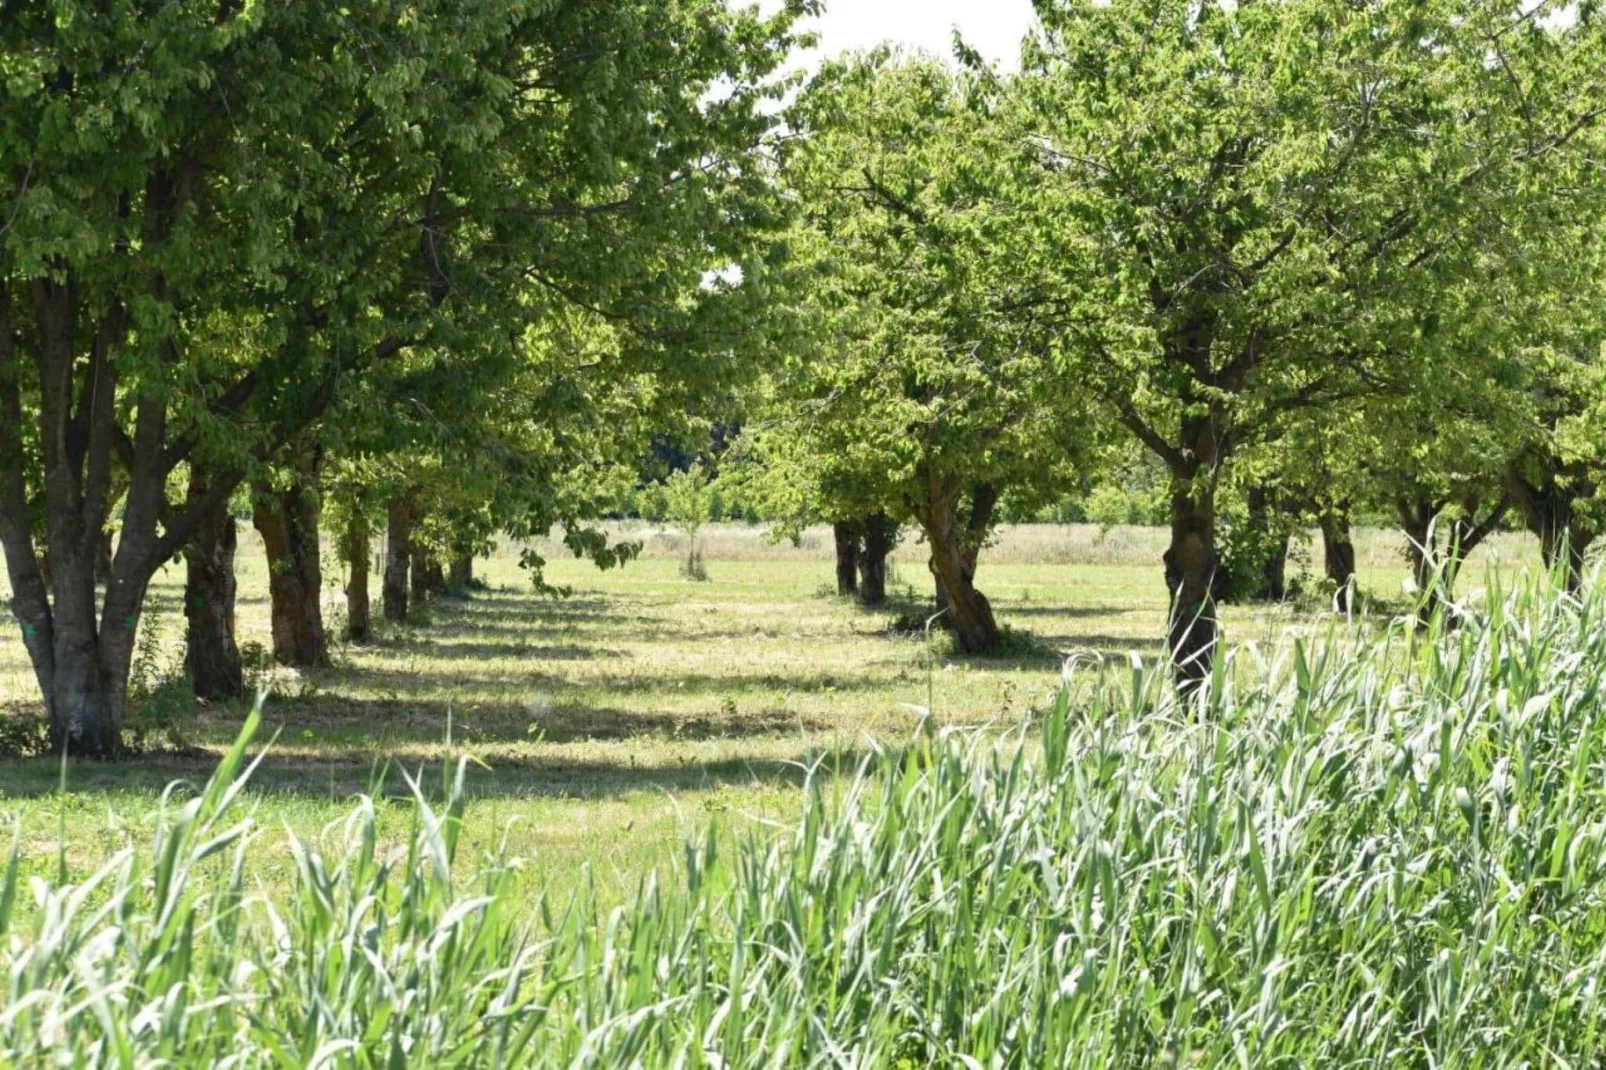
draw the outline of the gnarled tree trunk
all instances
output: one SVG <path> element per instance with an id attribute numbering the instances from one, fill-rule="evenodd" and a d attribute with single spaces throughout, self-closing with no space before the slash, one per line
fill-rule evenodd
<path id="1" fill-rule="evenodd" d="M 346 640 L 354 642 L 364 642 L 371 636 L 371 621 L 369 587 L 370 551 L 370 534 L 367 514 L 358 502 L 353 503 L 342 539 L 342 555 L 348 570 L 345 592 L 347 604 Z"/>
<path id="2" fill-rule="evenodd" d="M 1323 539 L 1324 570 L 1327 577 L 1335 586 L 1333 603 L 1335 611 L 1346 614 L 1352 609 L 1356 571 L 1356 556 L 1347 509 L 1339 509 L 1321 511 L 1318 521 Z"/>
<path id="3" fill-rule="evenodd" d="M 261 482 L 254 487 L 253 521 L 264 542 L 268 564 L 274 658 L 281 664 L 294 667 L 318 667 L 330 664 L 321 611 L 321 576 L 319 522 L 321 514 L 320 451 L 312 447 L 298 451 L 291 485 L 282 493 Z"/>
<path id="4" fill-rule="evenodd" d="M 861 550 L 862 534 L 857 523 L 850 521 L 835 521 L 833 525 L 835 552 L 835 571 L 837 595 L 845 597 L 855 595 L 858 590 L 858 574 Z"/>
<path id="5" fill-rule="evenodd" d="M 386 619 L 395 622 L 405 621 L 408 612 L 409 590 L 409 573 L 413 555 L 412 532 L 416 512 L 411 491 L 392 498 L 387 504 L 387 525 L 386 560 L 383 581 L 383 612 Z"/>
<path id="6" fill-rule="evenodd" d="M 893 548 L 897 532 L 897 524 L 882 511 L 870 515 L 863 521 L 863 545 L 859 560 L 859 598 L 865 605 L 878 605 L 886 600 L 887 558 Z"/>
<path id="7" fill-rule="evenodd" d="M 236 525 L 225 498 L 210 506 L 185 552 L 186 578 L 184 601 L 186 617 L 186 663 L 196 698 L 222 701 L 244 695 L 243 665 L 235 633 L 236 583 L 234 564 L 237 545 Z M 189 489 L 189 501 L 205 500 L 208 483 L 198 466 L 192 465 Z"/>
<path id="8" fill-rule="evenodd" d="M 975 587 L 974 580 L 980 545 L 989 529 L 997 497 L 996 489 L 983 483 L 972 494 L 968 519 L 960 520 L 961 485 L 957 476 L 928 476 L 927 494 L 917 511 L 930 548 L 930 567 L 944 601 L 945 621 L 954 633 L 961 653 L 984 653 L 999 644 L 1000 632 L 988 599 Z"/>

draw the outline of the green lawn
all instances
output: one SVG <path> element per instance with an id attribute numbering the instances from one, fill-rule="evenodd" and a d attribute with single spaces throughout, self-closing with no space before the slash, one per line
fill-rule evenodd
<path id="1" fill-rule="evenodd" d="M 680 539 L 648 529 L 642 559 L 608 573 L 550 551 L 549 579 L 574 592 L 560 601 L 537 596 L 510 551 L 476 565 L 491 589 L 466 602 L 439 600 L 408 627 L 382 626 L 374 644 L 338 648 L 333 669 L 302 675 L 279 669 L 262 675 L 271 692 L 264 719 L 279 735 L 252 783 L 258 821 L 318 841 L 388 761 L 438 777 L 450 722 L 452 746 L 474 756 L 465 841 L 527 859 L 526 880 L 562 889 L 576 879 L 584 862 L 605 893 L 629 889 L 646 869 L 676 853 L 684 835 L 717 813 L 734 822 L 794 813 L 801 763 L 824 756 L 852 763 L 873 742 L 905 739 L 928 703 L 939 722 L 1012 724 L 1053 692 L 1066 654 L 1158 654 L 1165 610 L 1159 530 L 1035 526 L 1007 529 L 983 557 L 978 580 L 1006 625 L 1028 636 L 1008 658 L 955 658 L 896 624 L 924 613 L 930 597 L 919 546 L 907 544 L 894 559 L 896 603 L 883 612 L 862 611 L 831 596 L 828 532 L 810 532 L 799 546 L 769 544 L 758 529 L 715 525 L 704 538 L 709 581 L 693 582 L 679 575 Z M 119 847 L 149 838 L 164 787 L 174 780 L 203 781 L 245 714 L 244 704 L 184 711 L 174 684 L 147 709 L 172 718 L 172 740 L 122 764 L 74 764 L 61 794 L 59 763 L 46 759 L 0 759 L 0 810 L 21 817 L 29 865 L 53 869 L 64 822 L 69 870 L 81 873 Z M 182 656 L 181 568 L 169 567 L 153 589 L 146 675 L 154 683 L 177 676 Z M 1327 615 L 1314 608 L 1232 607 L 1225 612 L 1230 641 L 1266 641 L 1291 628 L 1319 628 Z M 254 533 L 246 535 L 241 552 L 240 636 L 245 646 L 269 644 L 264 565 Z M 1368 531 L 1359 544 L 1364 589 L 1397 597 L 1404 573 L 1393 534 Z M 9 626 L 0 642 L 0 704 L 11 711 L 38 711 L 20 637 Z M 252 875 L 270 888 L 290 879 L 291 861 L 283 836 L 269 834 L 251 856 Z M 1492 562 L 1508 569 L 1536 564 L 1530 540 L 1507 534 L 1474 559 L 1469 578 Z M 398 837 L 412 818 L 400 777 L 390 774 L 382 819 Z M 339 574 L 326 577 L 327 621 L 336 633 L 343 608 Z"/>

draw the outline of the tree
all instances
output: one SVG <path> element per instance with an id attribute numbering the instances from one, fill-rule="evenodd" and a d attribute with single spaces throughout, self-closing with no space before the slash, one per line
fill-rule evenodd
<path id="1" fill-rule="evenodd" d="M 1418 296 L 1471 277 L 1489 256 L 1528 250 L 1543 236 L 1525 229 L 1533 202 L 1560 196 L 1540 176 L 1606 108 L 1598 53 L 1584 45 L 1588 30 L 1557 30 L 1517 3 L 1346 4 L 1330 0 L 1203 6 L 1178 0 L 1038 0 L 1039 27 L 1024 50 L 1011 119 L 1019 140 L 1033 148 L 1037 168 L 1014 192 L 1023 204 L 1015 260 L 1085 358 L 1085 382 L 1171 474 L 1171 539 L 1164 566 L 1172 600 L 1170 648 L 1183 683 L 1207 676 L 1217 635 L 1213 588 L 1218 567 L 1217 492 L 1230 459 L 1303 410 L 1364 398 L 1391 365 L 1445 358 L 1415 306 Z"/>
<path id="2" fill-rule="evenodd" d="M 801 100 L 792 120 L 808 133 L 783 162 L 786 182 L 805 214 L 797 233 L 798 280 L 814 322 L 813 342 L 792 355 L 780 394 L 796 407 L 775 433 L 798 436 L 801 456 L 816 459 L 816 486 L 837 520 L 880 513 L 920 525 L 947 622 L 965 653 L 994 647 L 1001 635 L 989 601 L 974 585 L 978 555 L 994 527 L 1001 498 L 1044 499 L 1063 489 L 1076 462 L 1092 453 L 1093 428 L 1073 401 L 1051 337 L 1042 330 L 1002 263 L 1003 235 L 1016 224 L 996 194 L 1020 154 L 996 137 L 983 87 L 931 61 L 890 57 L 883 52 L 826 67 Z"/>
<path id="3" fill-rule="evenodd" d="M 798 9 L 764 20 L 709 0 L 558 6 L 520 0 L 426 0 L 400 19 L 389 7 L 298 2 L 240 6 L 203 0 L 110 9 L 71 1 L 10 11 L 0 30 L 8 84 L 0 106 L 0 169 L 10 183 L 0 271 L 0 527 L 17 613 L 58 745 L 89 754 L 116 754 L 133 637 L 150 576 L 186 545 L 215 507 L 302 437 L 350 385 L 401 354 L 422 350 L 458 355 L 510 349 L 526 325 L 563 306 L 599 310 L 649 334 L 697 317 L 697 302 L 684 299 L 710 271 L 742 260 L 758 177 L 747 164 L 754 141 L 773 122 L 759 110 Z M 127 478 L 126 507 L 103 601 L 93 580 L 117 469 Z M 207 492 L 194 501 L 168 501 L 167 478 L 193 457 L 206 459 Z M 43 516 L 43 548 L 34 547 L 34 502 Z"/>

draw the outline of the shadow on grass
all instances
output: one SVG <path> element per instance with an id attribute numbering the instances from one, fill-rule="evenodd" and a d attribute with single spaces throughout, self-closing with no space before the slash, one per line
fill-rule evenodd
<path id="1" fill-rule="evenodd" d="M 502 756 L 485 767 L 470 761 L 465 774 L 465 789 L 475 798 L 555 798 L 600 799 L 650 791 L 692 791 L 731 787 L 800 787 L 814 763 L 830 773 L 854 774 L 865 760 L 889 760 L 901 752 L 895 748 L 876 754 L 859 747 L 813 749 L 801 744 L 792 756 L 702 759 L 686 757 L 653 761 L 577 759 L 554 755 Z M 247 794 L 339 802 L 372 791 L 387 797 L 407 797 L 411 791 L 396 770 L 406 768 L 431 798 L 441 793 L 441 756 L 384 758 L 344 754 L 306 755 L 271 750 L 251 778 Z M 198 789 L 212 775 L 218 759 L 212 755 L 160 755 L 122 763 L 78 763 L 69 765 L 66 780 L 68 797 L 122 793 L 157 795 L 176 782 Z M 60 762 L 42 759 L 0 761 L 0 774 L 10 799 L 42 798 L 59 792 Z"/>

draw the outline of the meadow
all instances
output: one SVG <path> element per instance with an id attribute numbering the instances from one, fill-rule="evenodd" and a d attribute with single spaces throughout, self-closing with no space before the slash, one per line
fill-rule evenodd
<path id="1" fill-rule="evenodd" d="M 453 755 L 444 744 L 394 798 L 331 799 L 316 837 L 273 824 L 297 790 L 286 774 L 341 753 L 336 742 L 263 756 L 255 711 L 194 792 L 172 794 L 141 836 L 80 866 L 70 854 L 89 827 L 58 806 L 70 853 L 24 885 L 30 842 L 20 837 L 0 887 L 0 956 L 7 979 L 0 1048 L 8 1062 L 74 1065 L 387 1066 L 623 1066 L 1594 1065 L 1606 1048 L 1599 978 L 1606 967 L 1606 718 L 1606 600 L 1597 581 L 1575 600 L 1487 560 L 1481 594 L 1455 625 L 1379 615 L 1342 625 L 1290 614 L 1281 631 L 1223 655 L 1208 686 L 1181 700 L 1158 659 L 1090 659 L 1030 718 L 931 717 L 853 755 L 850 768 L 823 752 L 792 781 L 760 772 L 713 788 L 710 766 L 659 786 L 681 802 L 729 789 L 746 805 L 770 794 L 778 813 L 763 825 L 738 817 L 688 829 L 622 893 L 599 886 L 589 866 L 572 883 L 534 882 L 514 842 L 482 843 L 487 808 L 514 817 L 513 780 L 468 775 L 479 758 L 582 743 L 480 741 Z M 547 800 L 552 817 L 578 823 L 614 797 L 605 776 L 570 782 L 585 797 Z M 282 846 L 291 875 L 277 888 L 261 881 L 262 854 Z M 100 785 L 58 797 L 136 801 L 137 789 Z M 1042 670 L 994 664 L 991 687 Z M 704 741 L 655 740 L 670 755 Z M 549 852 L 551 830 L 518 845 Z M 636 592 L 636 618 L 662 597 Z M 523 806 L 540 807 L 532 772 Z"/>
<path id="2" fill-rule="evenodd" d="M 983 555 L 978 581 L 1016 637 L 1005 657 L 961 658 L 922 630 L 931 603 L 921 547 L 911 539 L 894 554 L 891 604 L 871 612 L 832 594 L 829 531 L 810 530 L 795 544 L 771 540 L 762 526 L 712 525 L 701 536 L 709 580 L 695 583 L 681 574 L 685 536 L 632 523 L 613 533 L 642 542 L 642 558 L 605 573 L 547 544 L 548 580 L 571 591 L 558 599 L 535 593 L 511 546 L 475 564 L 486 588 L 467 600 L 436 599 L 404 627 L 381 622 L 373 644 L 337 646 L 332 668 L 301 673 L 270 666 L 265 564 L 256 534 L 242 525 L 238 633 L 257 686 L 268 691 L 262 740 L 274 740 L 247 793 L 261 823 L 319 842 L 361 791 L 376 794 L 384 834 L 399 836 L 412 811 L 396 769 L 438 765 L 449 753 L 468 753 L 464 842 L 477 849 L 499 844 L 527 862 L 518 879 L 528 888 L 571 889 L 584 870 L 608 897 L 622 895 L 716 814 L 731 821 L 790 820 L 797 810 L 803 765 L 826 756 L 851 768 L 873 743 L 905 740 L 928 708 L 937 725 L 1012 726 L 1054 698 L 1065 657 L 1159 656 L 1167 603 L 1157 562 L 1166 542 L 1160 529 L 1036 525 L 1008 527 Z M 195 706 L 183 679 L 182 566 L 169 565 L 153 588 L 140 639 L 130 720 L 143 726 L 146 753 L 118 763 L 74 763 L 65 772 L 52 756 L 0 759 L 0 814 L 20 820 L 29 871 L 55 871 L 64 829 L 67 872 L 81 876 L 114 851 L 149 840 L 170 782 L 202 783 L 238 731 L 250 703 Z M 1230 607 L 1224 613 L 1232 642 L 1270 644 L 1286 632 L 1321 631 L 1334 617 L 1313 600 L 1301 605 Z M 1363 591 L 1397 600 L 1406 574 L 1396 532 L 1361 531 L 1357 543 Z M 9 628 L 0 639 L 0 705 L 11 715 L 37 712 L 34 684 L 19 637 Z M 1529 538 L 1502 534 L 1468 564 L 1469 581 L 1495 566 L 1510 574 L 1538 563 Z M 281 890 L 295 871 L 289 848 L 272 836 L 248 859 L 251 879 Z M 338 565 L 325 576 L 325 622 L 338 635 L 344 608 Z"/>

